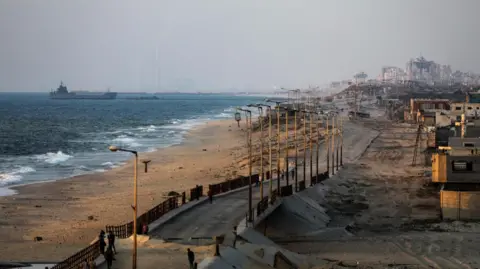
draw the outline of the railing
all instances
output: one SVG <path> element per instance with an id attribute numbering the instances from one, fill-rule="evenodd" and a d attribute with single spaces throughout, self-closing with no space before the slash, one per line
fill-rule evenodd
<path id="1" fill-rule="evenodd" d="M 280 196 L 283 197 L 289 196 L 293 194 L 293 190 L 292 185 L 288 185 L 286 186 L 282 186 L 280 189 Z"/>
<path id="2" fill-rule="evenodd" d="M 80 268 L 80 266 L 85 260 L 90 263 L 93 263 L 95 259 L 99 257 L 100 255 L 100 245 L 98 240 L 97 239 L 94 243 L 76 253 L 65 260 L 57 264 L 50 269 L 76 269 Z"/>
<path id="3" fill-rule="evenodd" d="M 325 172 L 318 175 L 316 180 L 316 184 L 321 182 L 329 178 L 329 174 L 326 170 Z"/>
<path id="4" fill-rule="evenodd" d="M 257 207 L 257 216 L 258 216 L 264 212 L 268 207 L 268 203 L 269 197 L 267 196 L 265 197 L 258 202 Z"/>
<path id="5" fill-rule="evenodd" d="M 270 199 L 270 204 L 274 204 L 276 202 L 277 194 L 277 189 L 275 189 L 274 191 L 273 189 Z"/>
<path id="6" fill-rule="evenodd" d="M 138 225 L 137 226 L 138 231 L 140 234 L 143 224 L 150 224 L 172 210 L 173 210 L 186 203 L 186 193 L 182 192 L 180 196 L 169 197 L 169 198 L 138 217 L 137 221 Z M 51 268 L 54 269 L 69 269 L 78 268 L 86 260 L 92 263 L 100 256 L 100 251 L 99 242 L 97 239 L 94 243 L 83 249 Z M 209 190 L 215 195 L 243 187 L 248 186 L 250 181 L 249 177 L 241 176 L 235 179 L 209 185 Z M 112 231 L 117 238 L 129 238 L 133 233 L 133 221 L 120 225 L 106 225 L 106 231 L 108 232 Z M 197 200 L 204 195 L 203 186 L 198 185 L 189 190 L 190 196 L 190 201 Z M 268 206 L 268 197 L 266 197 L 259 203 L 262 213 Z M 259 175 L 257 174 L 252 175 L 252 185 L 259 183 Z M 277 196 L 276 191 L 272 196 L 271 201 L 275 201 Z M 179 206 L 179 199 L 181 199 L 181 202 Z"/>
<path id="7" fill-rule="evenodd" d="M 303 181 L 299 181 L 298 184 L 299 191 L 301 191 L 305 190 L 306 186 L 305 184 L 305 180 L 301 180 Z"/>

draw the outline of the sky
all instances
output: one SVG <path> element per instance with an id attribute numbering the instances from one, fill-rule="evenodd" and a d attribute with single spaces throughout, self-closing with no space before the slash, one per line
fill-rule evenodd
<path id="1" fill-rule="evenodd" d="M 373 79 L 378 75 L 382 66 L 392 65 L 404 68 L 407 60 L 421 55 L 442 64 L 451 64 L 453 69 L 480 72 L 480 18 L 477 13 L 480 8 L 480 0 L 200 0 L 79 0 L 75 1 L 55 0 L 0 0 L 0 91 L 49 91 L 63 80 L 70 89 L 78 90 L 153 91 L 184 90 L 201 91 L 224 91 L 243 90 L 272 91 L 275 87 L 300 88 L 350 78 L 357 72 L 364 71 Z"/>

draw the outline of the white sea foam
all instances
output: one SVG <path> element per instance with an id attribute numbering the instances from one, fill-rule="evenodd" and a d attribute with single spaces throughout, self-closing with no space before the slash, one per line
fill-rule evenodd
<path id="1" fill-rule="evenodd" d="M 138 147 L 142 145 L 136 141 L 138 140 L 134 139 L 136 138 L 129 137 L 125 135 L 121 135 L 114 139 L 113 140 L 113 141 L 120 144 L 120 145 L 124 145 L 132 147 Z"/>
<path id="2" fill-rule="evenodd" d="M 115 165 L 111 162 L 105 162 L 101 164 L 103 166 L 112 167 Z"/>
<path id="3" fill-rule="evenodd" d="M 4 186 L 12 184 L 21 181 L 23 177 L 22 174 L 24 174 L 31 173 L 37 171 L 33 168 L 28 166 L 22 166 L 16 168 L 11 171 L 2 173 L 0 173 L 0 186 Z"/>
<path id="4" fill-rule="evenodd" d="M 59 151 L 55 153 L 51 152 L 49 152 L 45 154 L 37 155 L 34 157 L 38 160 L 40 160 L 50 164 L 56 164 L 64 162 L 73 157 L 73 156 L 66 154 L 61 151 Z"/>
<path id="5" fill-rule="evenodd" d="M 151 126 L 139 127 L 138 126 L 138 130 L 140 130 L 142 132 L 153 132 L 157 131 L 157 126 L 153 125 L 149 125 Z"/>
<path id="6" fill-rule="evenodd" d="M 162 126 L 162 128 L 166 129 L 183 130 L 189 130 L 195 127 L 196 126 L 201 124 L 205 122 L 204 120 L 197 119 L 193 120 L 186 120 L 181 123 L 179 121 L 177 124 L 171 125 Z"/>

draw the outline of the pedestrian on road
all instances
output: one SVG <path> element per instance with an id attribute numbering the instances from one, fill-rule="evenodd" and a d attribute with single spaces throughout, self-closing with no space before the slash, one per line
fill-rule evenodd
<path id="1" fill-rule="evenodd" d="M 144 235 L 148 235 L 149 229 L 148 225 L 145 223 L 144 223 L 142 227 L 142 232 Z"/>
<path id="2" fill-rule="evenodd" d="M 189 260 L 190 269 L 193 269 L 194 268 L 195 256 L 194 252 L 192 251 L 188 248 L 187 250 L 188 262 Z"/>
<path id="3" fill-rule="evenodd" d="M 292 169 L 291 174 L 292 178 L 294 178 L 295 174 L 295 169 Z"/>
<path id="4" fill-rule="evenodd" d="M 107 268 L 110 269 L 111 269 L 114 258 L 114 254 L 111 246 L 108 246 L 107 250 L 105 252 L 104 256 L 107 263 Z"/>
<path id="5" fill-rule="evenodd" d="M 208 190 L 208 195 L 210 203 L 211 205 L 213 202 L 213 193 L 211 189 Z"/>
<path id="6" fill-rule="evenodd" d="M 233 233 L 234 237 L 233 242 L 233 248 L 236 248 L 237 234 L 237 226 L 234 226 L 233 229 Z"/>
<path id="7" fill-rule="evenodd" d="M 100 253 L 103 255 L 105 252 L 106 243 L 104 239 L 105 237 L 105 231 L 101 230 L 100 234 L 99 235 L 100 249 Z"/>
<path id="8" fill-rule="evenodd" d="M 108 245 L 111 246 L 114 251 L 115 255 L 117 252 L 116 253 L 115 242 L 115 236 L 111 230 L 108 234 L 107 238 L 108 242 Z"/>

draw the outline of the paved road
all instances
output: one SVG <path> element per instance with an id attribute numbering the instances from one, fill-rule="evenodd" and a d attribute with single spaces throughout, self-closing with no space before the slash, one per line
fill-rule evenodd
<path id="1" fill-rule="evenodd" d="M 209 237 L 229 233 L 232 229 L 232 227 L 239 223 L 242 218 L 246 216 L 248 205 L 248 190 L 249 189 L 221 197 L 214 198 L 213 204 L 205 203 L 196 207 L 180 215 L 150 233 L 152 237 L 163 238 L 180 238 L 203 237 Z M 344 162 L 353 161 L 361 155 L 367 146 L 369 142 L 376 134 L 376 132 L 345 121 L 344 128 Z M 253 187 L 253 207 L 260 201 L 259 187 Z M 320 161 L 319 172 L 323 172 L 326 166 L 325 162 L 326 154 L 321 154 Z M 303 180 L 303 167 L 299 167 L 298 176 L 299 180 Z M 265 183 L 264 192 L 268 193 L 268 183 Z M 325 153 L 325 145 L 322 144 L 320 150 Z M 309 178 L 309 167 L 307 167 L 307 178 Z M 277 188 L 276 180 L 274 180 L 274 189 Z M 285 180 L 281 180 L 283 187 L 285 184 Z M 310 183 L 308 179 L 307 184 L 308 187 Z M 316 172 L 315 166 L 312 171 Z M 301 159 L 304 154 L 300 154 Z M 291 184 L 294 180 L 290 180 Z"/>

